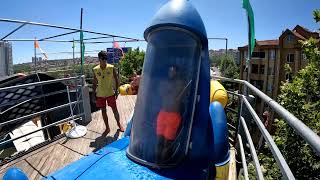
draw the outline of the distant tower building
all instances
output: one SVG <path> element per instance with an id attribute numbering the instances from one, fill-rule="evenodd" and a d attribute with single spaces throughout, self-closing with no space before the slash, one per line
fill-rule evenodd
<path id="1" fill-rule="evenodd" d="M 7 42 L 0 42 L 0 77 L 12 75 L 13 73 L 13 66 L 12 51 L 12 47 L 11 43 Z"/>

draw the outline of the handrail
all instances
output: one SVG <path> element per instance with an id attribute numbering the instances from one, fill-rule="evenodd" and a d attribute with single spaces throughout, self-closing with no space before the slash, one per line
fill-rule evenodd
<path id="1" fill-rule="evenodd" d="M 23 98 L 15 100 L 10 101 L 2 104 L 0 104 L 0 108 L 3 107 L 8 106 L 6 105 L 10 105 L 14 103 L 19 103 L 17 104 L 23 103 L 27 101 L 29 101 L 39 98 L 55 95 L 62 93 L 67 92 L 67 90 L 62 90 L 58 91 L 55 91 L 50 93 L 42 94 L 35 96 Z M 2 113 L 1 111 L 0 113 Z"/>
<path id="2" fill-rule="evenodd" d="M 29 101 L 33 99 L 40 98 L 44 96 L 47 96 L 57 94 L 64 92 L 67 92 L 68 96 L 68 103 L 60 105 L 47 109 L 33 113 L 22 116 L 2 123 L 0 123 L 0 128 L 6 125 L 8 125 L 14 123 L 18 121 L 26 120 L 39 115 L 53 111 L 64 108 L 69 107 L 71 112 L 70 113 L 69 117 L 44 126 L 31 132 L 27 133 L 15 138 L 4 141 L 0 143 L 0 146 L 16 140 L 27 136 L 50 127 L 58 125 L 65 122 L 73 121 L 77 119 L 81 119 L 85 114 L 79 109 L 79 105 L 84 102 L 83 97 L 79 99 L 78 95 L 77 94 L 77 99 L 75 101 L 71 102 L 70 94 L 70 90 L 67 84 L 66 86 L 66 90 L 60 90 L 53 92 L 36 96 L 25 98 L 23 98 L 23 100 L 27 100 Z M 76 83 L 84 87 L 85 83 L 84 75 L 80 76 L 73 77 L 58 79 L 38 82 L 19 85 L 6 87 L 4 88 L 0 88 L 0 92 L 5 91 L 22 88 L 33 86 L 38 86 L 42 85 L 55 83 L 60 82 L 64 82 L 72 80 L 74 80 L 78 82 Z M 9 102 L 9 104 L 13 104 L 20 103 L 21 99 L 19 100 L 14 100 Z M 74 109 L 78 104 L 78 110 L 77 114 L 74 114 Z M 79 96 L 83 96 L 81 92 L 79 92 Z"/>
<path id="3" fill-rule="evenodd" d="M 64 108 L 74 104 L 78 104 L 83 102 L 81 99 L 80 101 L 76 101 L 69 103 L 64 104 L 62 105 L 56 106 L 52 108 L 46 109 L 45 110 L 30 114 L 14 119 L 1 123 L 0 122 L 0 127 L 2 127 L 6 125 L 14 123 L 14 122 L 23 120 L 31 118 L 37 116 L 41 114 L 47 113 L 52 111 Z"/>
<path id="4" fill-rule="evenodd" d="M 240 149 L 240 153 L 241 157 L 242 165 L 244 173 L 244 178 L 245 180 L 249 180 L 248 171 L 247 163 L 246 162 L 244 150 L 241 136 L 238 134 L 237 136 L 239 144 Z"/>
<path id="5" fill-rule="evenodd" d="M 15 138 L 4 141 L 0 143 L 0 146 L 16 140 L 32 134 L 47 128 L 58 125 L 62 123 L 71 121 L 72 120 L 76 120 L 82 118 L 80 117 L 84 115 L 83 113 L 80 114 L 72 116 L 69 117 L 58 121 L 42 127 L 36 130 L 23 135 Z"/>
<path id="6" fill-rule="evenodd" d="M 221 79 L 219 80 L 233 82 L 242 84 L 246 86 L 253 92 L 257 95 L 264 101 L 292 127 L 307 143 L 311 146 L 318 156 L 320 155 L 320 137 L 313 131 L 301 121 L 271 98 L 252 85 L 248 82 L 244 80 L 234 79 L 217 76 L 212 76 L 212 78 L 217 79 Z"/>
<path id="7" fill-rule="evenodd" d="M 53 80 L 43 81 L 31 83 L 18 85 L 6 87 L 0 88 L 0 91 L 4 91 L 13 90 L 21 88 L 23 88 L 31 86 L 37 86 L 49 84 L 60 82 L 62 82 L 72 80 L 77 80 L 82 78 L 82 76 L 76 76 L 78 77 L 74 77 L 58 79 Z"/>
<path id="8" fill-rule="evenodd" d="M 240 120 L 241 124 L 244 130 L 246 138 L 249 144 L 249 149 L 250 147 L 251 154 L 255 168 L 257 176 L 257 178 L 262 180 L 264 179 L 262 171 L 260 165 L 255 148 L 250 134 L 247 126 L 245 121 L 243 117 L 241 115 Z"/>
<path id="9" fill-rule="evenodd" d="M 269 147 L 281 170 L 282 175 L 286 178 L 284 179 L 294 179 L 294 176 L 289 167 L 283 156 L 267 130 L 254 110 L 244 95 L 243 97 L 243 101 L 246 106 L 251 114 L 262 134 L 269 145 Z"/>

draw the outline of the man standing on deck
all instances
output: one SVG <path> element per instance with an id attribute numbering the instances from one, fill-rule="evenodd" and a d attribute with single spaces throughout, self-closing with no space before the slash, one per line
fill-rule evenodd
<path id="1" fill-rule="evenodd" d="M 116 99 L 118 95 L 117 91 L 119 87 L 119 80 L 117 75 L 116 70 L 113 65 L 106 63 L 107 57 L 107 52 L 105 51 L 99 51 L 98 56 L 100 64 L 97 66 L 93 68 L 94 75 L 93 88 L 93 97 L 96 98 L 96 106 L 101 109 L 102 115 L 104 121 L 106 126 L 106 131 L 102 134 L 106 135 L 110 132 L 110 128 L 108 122 L 107 112 L 106 107 L 106 101 L 108 105 L 108 106 L 112 108 L 113 113 L 120 131 L 124 132 L 124 129 L 121 124 L 119 114 L 116 103 Z M 116 87 L 114 92 L 113 88 L 113 82 L 115 82 Z"/>

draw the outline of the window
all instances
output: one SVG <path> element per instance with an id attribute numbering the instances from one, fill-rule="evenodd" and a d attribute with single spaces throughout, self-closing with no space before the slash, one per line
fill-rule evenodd
<path id="1" fill-rule="evenodd" d="M 268 75 L 274 75 L 274 72 L 272 67 L 269 67 L 268 70 Z"/>
<path id="2" fill-rule="evenodd" d="M 260 65 L 260 74 L 264 74 L 265 65 Z"/>
<path id="3" fill-rule="evenodd" d="M 259 52 L 253 52 L 252 54 L 252 58 L 265 58 L 265 52 L 263 51 Z"/>
<path id="4" fill-rule="evenodd" d="M 275 60 L 276 58 L 275 50 L 270 50 L 269 52 L 270 60 Z"/>
<path id="5" fill-rule="evenodd" d="M 287 81 L 292 81 L 292 75 L 290 73 L 286 73 L 285 77 Z"/>
<path id="6" fill-rule="evenodd" d="M 267 92 L 272 92 L 272 84 L 268 84 L 267 88 Z"/>
<path id="7" fill-rule="evenodd" d="M 252 70 L 251 68 L 251 73 L 256 74 L 258 74 L 258 65 L 256 64 L 252 64 L 252 68 L 251 66 Z"/>
<path id="8" fill-rule="evenodd" d="M 285 42 L 288 44 L 292 43 L 294 40 L 294 39 L 293 35 L 289 34 L 286 38 Z"/>
<path id="9" fill-rule="evenodd" d="M 294 61 L 294 54 L 290 53 L 287 55 L 287 62 L 289 63 L 293 63 Z"/>

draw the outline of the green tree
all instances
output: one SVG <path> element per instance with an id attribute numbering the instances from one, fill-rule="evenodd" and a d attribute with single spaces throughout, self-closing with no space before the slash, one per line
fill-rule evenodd
<path id="1" fill-rule="evenodd" d="M 222 56 L 220 55 L 214 55 L 210 56 L 210 64 L 214 66 L 220 65 L 221 63 Z"/>
<path id="2" fill-rule="evenodd" d="M 238 78 L 239 78 L 239 70 L 238 66 L 237 66 L 233 56 L 229 55 L 227 55 L 222 57 L 221 62 L 219 66 L 219 68 L 221 72 L 222 76 L 235 79 Z"/>
<path id="3" fill-rule="evenodd" d="M 31 69 L 29 65 L 23 64 L 15 64 L 17 65 L 13 65 L 13 68 L 14 74 L 21 73 L 27 73 L 31 71 Z"/>
<path id="4" fill-rule="evenodd" d="M 143 64 L 144 60 L 145 52 L 140 50 L 141 49 L 138 48 L 134 49 L 125 54 L 125 57 L 121 60 L 119 65 L 120 69 L 120 78 L 121 84 L 129 83 L 130 82 L 129 78 L 133 75 L 138 73 L 142 71 Z"/>

